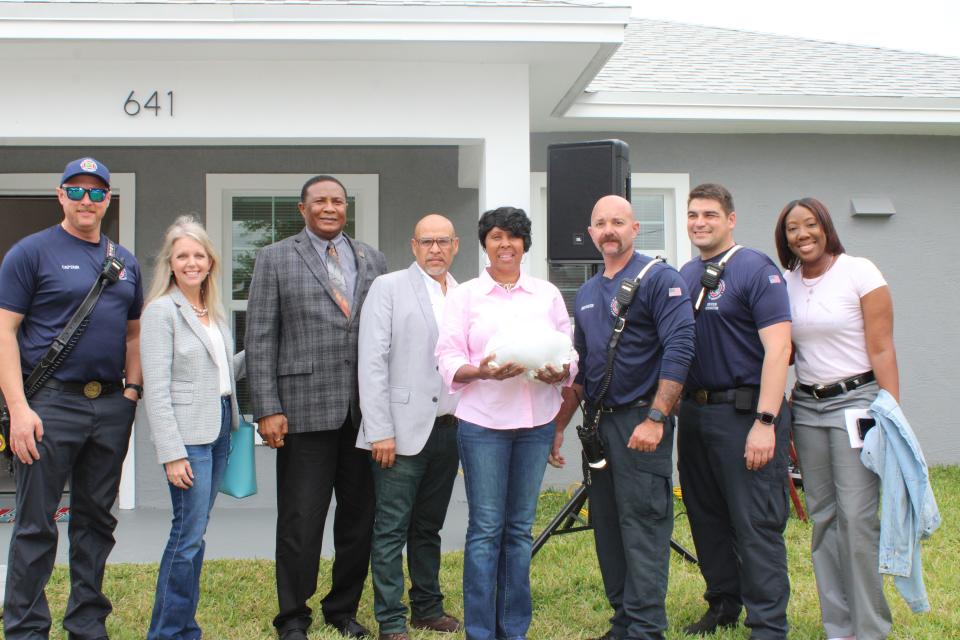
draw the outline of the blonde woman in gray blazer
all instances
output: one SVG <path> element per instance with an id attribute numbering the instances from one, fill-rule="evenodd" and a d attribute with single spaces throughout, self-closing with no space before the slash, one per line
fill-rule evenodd
<path id="1" fill-rule="evenodd" d="M 189 216 L 183 216 L 169 228 L 156 263 L 153 283 L 141 319 L 141 357 L 144 369 L 144 394 L 137 421 L 148 424 L 160 464 L 164 466 L 172 501 L 173 521 L 169 539 L 161 559 L 148 640 L 159 640 L 200 637 L 201 631 L 195 618 L 199 597 L 199 581 L 205 545 L 203 536 L 226 465 L 231 430 L 237 428 L 239 419 L 235 393 L 233 342 L 218 295 L 219 259 L 203 227 Z"/>

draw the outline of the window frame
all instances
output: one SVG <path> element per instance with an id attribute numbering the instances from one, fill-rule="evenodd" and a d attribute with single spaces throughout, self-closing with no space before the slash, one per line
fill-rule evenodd
<path id="1" fill-rule="evenodd" d="M 234 313 L 247 310 L 247 300 L 233 300 L 233 270 L 232 201 L 234 197 L 299 197 L 303 184 L 316 174 L 206 174 L 206 229 L 214 246 L 221 254 L 221 290 L 223 294 L 223 302 L 230 326 L 235 336 Z M 329 174 L 341 181 L 354 201 L 356 239 L 377 248 L 379 244 L 379 174 Z M 255 443 L 260 444 L 259 434 L 255 434 Z"/>
<path id="2" fill-rule="evenodd" d="M 119 244 L 135 254 L 136 173 L 112 173 L 110 181 L 111 194 L 120 198 L 119 209 Z M 61 173 L 0 173 L 0 195 L 44 196 L 56 194 L 56 188 L 60 186 Z M 131 428 L 131 433 L 127 453 L 122 466 L 117 508 L 124 510 L 135 509 L 136 502 L 136 423 Z M 141 275 L 145 278 L 149 277 L 150 265 L 141 264 Z M 145 282 L 143 287 L 146 293 L 149 283 Z"/>
<path id="3" fill-rule="evenodd" d="M 206 228 L 212 242 L 222 256 L 221 283 L 225 308 L 232 324 L 232 315 L 234 311 L 246 310 L 247 300 L 236 301 L 232 300 L 232 281 L 233 271 L 232 250 L 232 198 L 237 197 L 299 197 L 302 185 L 316 174 L 206 174 Z M 379 243 L 379 174 L 331 174 L 343 183 L 350 197 L 354 198 L 356 239 L 377 248 Z"/>
<path id="4" fill-rule="evenodd" d="M 672 192 L 673 208 L 673 228 L 674 250 L 678 269 L 692 258 L 691 245 L 687 238 L 686 225 L 686 204 L 690 189 L 690 173 L 631 173 L 631 189 L 645 189 Z M 531 215 L 533 244 L 529 253 L 529 272 L 535 276 L 549 280 L 549 267 L 546 255 L 547 237 L 546 172 L 531 172 Z M 665 226 L 670 224 L 670 214 L 665 210 Z M 589 224 L 589 220 L 584 219 L 584 230 Z M 671 234 L 666 232 L 665 238 L 669 238 Z"/>

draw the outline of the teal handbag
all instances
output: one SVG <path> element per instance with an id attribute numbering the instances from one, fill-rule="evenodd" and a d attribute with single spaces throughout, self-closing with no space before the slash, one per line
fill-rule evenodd
<path id="1" fill-rule="evenodd" d="M 254 448 L 254 427 L 241 416 L 238 429 L 231 432 L 230 441 L 230 448 L 225 472 L 219 488 L 220 492 L 235 498 L 243 498 L 256 494 L 257 490 Z"/>

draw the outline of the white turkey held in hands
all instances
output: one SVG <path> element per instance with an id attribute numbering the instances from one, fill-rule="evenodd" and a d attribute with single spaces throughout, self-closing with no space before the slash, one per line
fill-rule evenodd
<path id="1" fill-rule="evenodd" d="M 548 365 L 558 370 L 571 362 L 572 343 L 568 334 L 557 331 L 551 327 L 540 325 L 517 325 L 507 328 L 502 328 L 487 341 L 485 355 L 495 354 L 495 360 L 489 364 L 494 368 L 512 361 L 526 368 L 528 377 L 535 377 L 536 371 Z"/>

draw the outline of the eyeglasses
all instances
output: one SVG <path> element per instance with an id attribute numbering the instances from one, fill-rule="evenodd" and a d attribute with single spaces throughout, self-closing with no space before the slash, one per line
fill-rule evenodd
<path id="1" fill-rule="evenodd" d="M 104 201 L 110 189 L 98 188 L 86 188 L 75 186 L 65 186 L 62 187 L 68 198 L 73 201 L 81 201 L 86 193 L 92 202 L 97 203 Z"/>
<path id="2" fill-rule="evenodd" d="M 423 238 L 419 238 L 413 239 L 418 243 L 421 248 L 428 249 L 435 243 L 442 249 L 447 249 L 452 245 L 454 238 L 448 237 L 442 237 L 434 238 L 427 237 Z"/>

